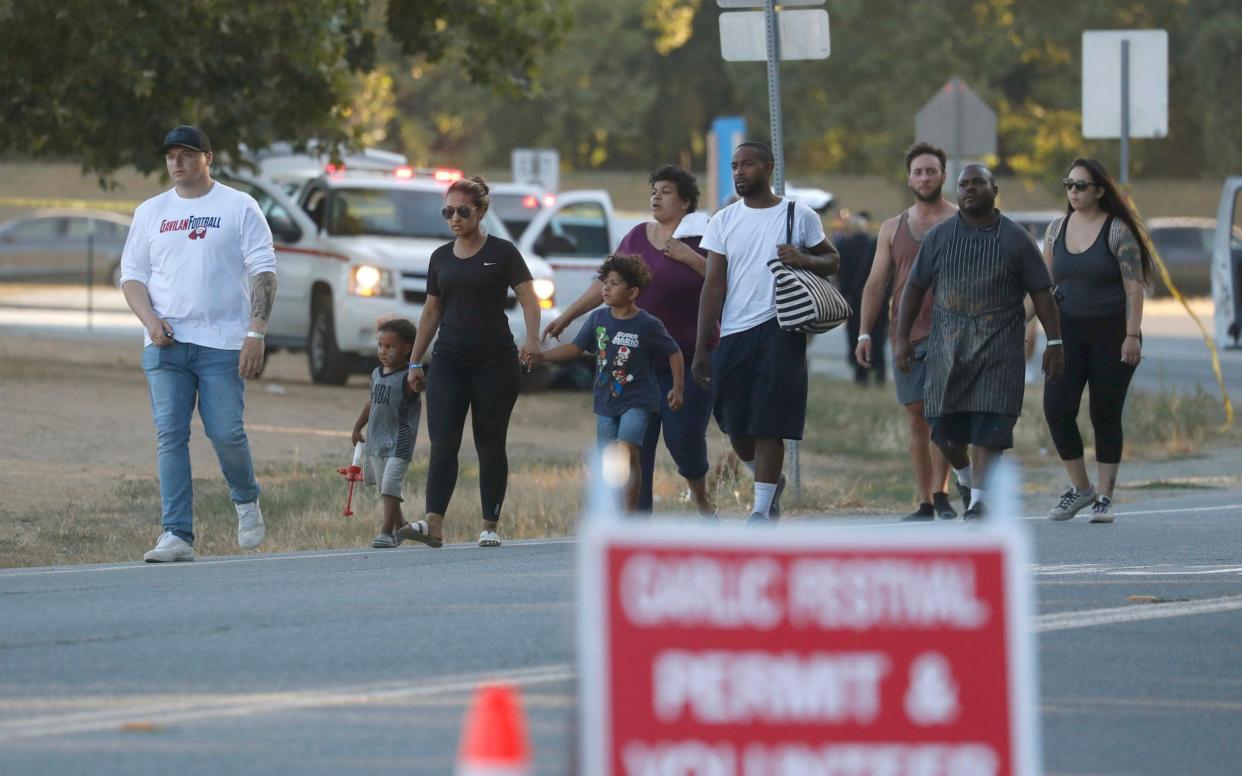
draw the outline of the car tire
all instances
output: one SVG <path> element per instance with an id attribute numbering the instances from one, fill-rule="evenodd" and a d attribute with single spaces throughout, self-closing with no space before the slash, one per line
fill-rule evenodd
<path id="1" fill-rule="evenodd" d="M 343 385 L 348 378 L 357 359 L 356 354 L 344 354 L 338 349 L 335 337 L 335 326 L 331 303 L 326 298 L 316 300 L 312 307 L 311 325 L 308 337 L 307 357 L 311 380 L 318 384 Z"/>

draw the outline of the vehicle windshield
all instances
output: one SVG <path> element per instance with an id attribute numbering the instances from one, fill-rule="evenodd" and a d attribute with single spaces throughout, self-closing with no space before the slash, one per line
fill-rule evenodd
<path id="1" fill-rule="evenodd" d="M 440 212 L 444 205 L 443 193 L 436 191 L 393 188 L 337 188 L 333 190 L 327 226 L 328 233 L 335 236 L 378 236 L 448 240 L 454 239 L 454 235 Z M 484 215 L 483 228 L 491 234 L 510 240 L 509 233 L 496 215 L 490 210 Z"/>

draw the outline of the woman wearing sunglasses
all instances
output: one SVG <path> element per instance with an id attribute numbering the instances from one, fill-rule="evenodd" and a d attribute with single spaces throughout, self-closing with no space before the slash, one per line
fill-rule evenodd
<path id="1" fill-rule="evenodd" d="M 700 194 L 696 178 L 688 171 L 674 164 L 656 169 L 649 178 L 652 221 L 637 224 L 620 242 L 616 252 L 641 256 L 650 271 L 651 281 L 637 301 L 642 309 L 659 319 L 680 347 L 687 364 L 693 357 L 696 345 L 698 302 L 706 269 L 705 253 L 698 246 L 709 219 L 696 211 Z M 682 408 L 672 411 L 665 402 L 649 424 L 640 451 L 641 480 L 637 511 L 650 512 L 653 506 L 652 479 L 661 432 L 665 444 L 681 476 L 685 478 L 699 514 L 709 516 L 717 511 L 706 489 L 706 477 L 709 467 L 706 434 L 714 400 L 714 389 L 703 389 L 691 380 L 685 380 Z M 543 335 L 558 338 L 575 319 L 600 306 L 603 284 L 597 279 L 560 316 L 546 327 Z M 667 357 L 655 361 L 655 374 L 663 396 L 674 383 Z"/>
<path id="2" fill-rule="evenodd" d="M 530 272 L 514 244 L 481 230 L 481 221 L 489 206 L 489 189 L 481 177 L 457 180 L 447 190 L 442 214 L 456 238 L 434 251 L 430 259 L 426 298 L 406 379 L 414 389 L 427 392 L 427 426 L 431 443 L 427 479 L 425 519 L 403 526 L 395 535 L 436 547 L 442 546 L 444 517 L 458 478 L 458 455 L 467 411 L 471 415 L 474 441 L 478 456 L 482 522 L 479 546 L 499 547 L 498 523 L 507 486 L 508 468 L 506 448 L 507 430 L 521 384 L 521 364 L 505 312 L 507 289 L 513 288 L 523 311 L 527 334 L 524 351 L 538 351 L 539 308 Z M 422 363 L 430 341 L 438 333 L 431 370 Z"/>
<path id="3" fill-rule="evenodd" d="M 1068 198 L 1067 215 L 1051 223 L 1045 238 L 1044 255 L 1052 272 L 1060 315 L 1065 365 L 1062 378 L 1046 384 L 1043 409 L 1054 441 L 1072 484 L 1048 514 L 1052 520 L 1068 520 L 1090 505 L 1092 523 L 1112 523 L 1111 503 L 1122 452 L 1122 413 L 1129 384 L 1141 357 L 1144 291 L 1151 278 L 1152 264 L 1143 227 L 1103 165 L 1094 159 L 1076 158 L 1063 182 Z M 1090 416 L 1095 436 L 1098 479 L 1094 487 L 1088 477 L 1077 419 L 1083 388 L 1090 386 Z"/>

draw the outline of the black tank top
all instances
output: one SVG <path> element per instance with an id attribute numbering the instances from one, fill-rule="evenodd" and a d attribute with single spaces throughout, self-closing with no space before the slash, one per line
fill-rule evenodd
<path id="1" fill-rule="evenodd" d="M 1125 313 L 1125 293 L 1119 266 L 1109 246 L 1109 237 L 1114 217 L 1109 216 L 1101 228 L 1094 242 L 1087 250 L 1076 254 L 1069 251 L 1066 244 L 1068 217 L 1063 225 L 1053 247 L 1053 274 L 1056 285 L 1056 298 L 1061 312 L 1072 317 L 1095 317 Z"/>

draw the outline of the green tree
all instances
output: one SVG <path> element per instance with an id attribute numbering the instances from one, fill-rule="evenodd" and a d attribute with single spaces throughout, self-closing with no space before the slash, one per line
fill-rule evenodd
<path id="1" fill-rule="evenodd" d="M 217 151 L 236 153 L 240 144 L 259 149 L 277 140 L 317 141 L 333 148 L 360 143 L 391 108 L 383 103 L 392 84 L 368 76 L 376 67 L 378 46 L 387 29 L 403 55 L 430 62 L 462 63 L 469 78 L 514 90 L 535 76 L 536 54 L 543 45 L 554 45 L 567 20 L 560 0 L 491 0 L 454 4 L 437 0 L 301 0 L 297 3 L 244 0 L 200 0 L 173 4 L 151 0 L 57 0 L 0 0 L 0 107 L 0 151 L 80 160 L 85 170 L 104 174 L 128 164 L 146 173 L 161 167 L 153 147 L 169 128 L 180 123 L 197 123 L 207 130 Z M 482 63 L 479 51 L 499 40 L 505 50 Z"/>

